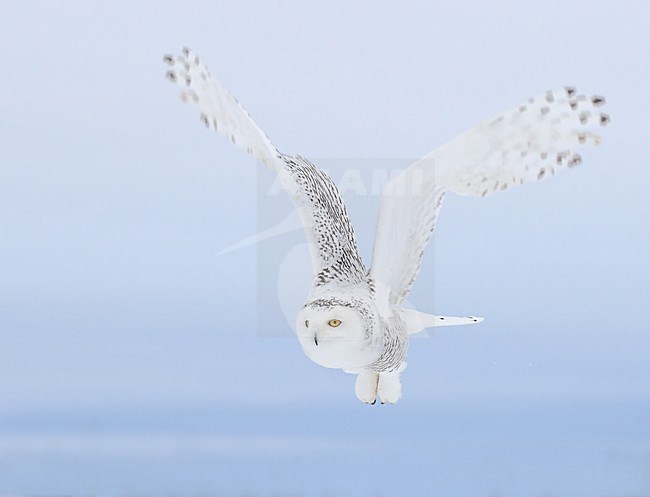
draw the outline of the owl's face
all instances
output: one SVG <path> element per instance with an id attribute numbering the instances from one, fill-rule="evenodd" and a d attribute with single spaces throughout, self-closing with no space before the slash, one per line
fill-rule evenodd
<path id="1" fill-rule="evenodd" d="M 325 306 L 319 301 L 314 301 L 306 304 L 297 319 L 297 334 L 303 350 L 308 357 L 319 365 L 330 368 L 356 369 L 366 366 L 375 361 L 381 353 L 377 346 L 375 322 L 368 309 L 358 305 L 338 305 L 329 300 Z"/>

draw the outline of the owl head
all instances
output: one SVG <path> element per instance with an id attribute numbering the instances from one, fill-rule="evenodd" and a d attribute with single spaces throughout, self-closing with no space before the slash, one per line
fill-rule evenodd
<path id="1" fill-rule="evenodd" d="M 345 299 L 330 297 L 308 301 L 303 307 L 297 318 L 297 334 L 303 350 L 308 357 L 319 365 L 330 368 L 355 369 L 367 366 L 377 360 L 381 353 L 381 344 L 378 336 L 376 311 L 372 306 L 358 299 Z"/>

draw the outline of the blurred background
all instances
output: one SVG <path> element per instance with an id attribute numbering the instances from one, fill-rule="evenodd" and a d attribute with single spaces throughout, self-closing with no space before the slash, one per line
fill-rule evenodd
<path id="1" fill-rule="evenodd" d="M 354 2 L 247 1 L 243 2 L 14 2 L 0 1 L 3 71 L 0 101 L 0 494 L 53 496 L 264 495 L 327 496 L 650 496 L 650 336 L 647 322 L 650 240 L 648 114 L 650 11 L 645 2 Z M 440 314 L 485 316 L 482 325 L 444 329 L 411 344 L 402 400 L 396 406 L 363 406 L 354 396 L 354 376 L 316 366 L 304 356 L 281 310 L 283 297 L 299 304 L 305 297 L 309 280 L 300 231 L 221 255 L 222 250 L 281 221 L 288 199 L 268 196 L 269 173 L 222 138 L 208 132 L 165 79 L 162 55 L 192 46 L 282 150 L 367 174 L 387 163 L 401 167 L 484 120 L 546 90 L 572 84 L 607 98 L 612 121 L 599 148 L 582 150 L 584 165 L 550 180 L 481 199 L 448 196 L 410 301 L 419 309 Z M 369 266 L 378 197 L 344 191 L 362 254 Z"/>

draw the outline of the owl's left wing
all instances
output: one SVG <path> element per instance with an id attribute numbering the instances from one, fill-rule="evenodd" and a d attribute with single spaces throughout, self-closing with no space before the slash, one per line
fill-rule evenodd
<path id="1" fill-rule="evenodd" d="M 444 195 L 448 191 L 463 195 L 484 196 L 523 183 L 540 180 L 564 169 L 580 164 L 582 158 L 573 151 L 580 145 L 597 145 L 601 138 L 593 132 L 593 128 L 607 124 L 610 117 L 596 109 L 605 103 L 604 97 L 587 97 L 571 87 L 555 91 L 549 91 L 473 129 L 449 143 L 435 150 L 409 167 L 387 184 L 382 196 L 370 275 L 376 286 L 380 303 L 397 305 L 404 301 L 410 291 L 420 268 L 425 248 L 432 234 Z"/>
<path id="2" fill-rule="evenodd" d="M 176 56 L 168 55 L 163 58 L 170 67 L 166 78 L 182 87 L 181 97 L 184 102 L 194 105 L 199 111 L 201 119 L 207 127 L 225 135 L 237 146 L 245 150 L 275 172 L 281 185 L 289 195 L 301 218 L 309 247 L 313 271 L 317 283 L 335 280 L 357 282 L 366 279 L 366 271 L 358 253 L 354 232 L 341 196 L 336 186 L 327 174 L 305 159 L 299 156 L 291 156 L 280 153 L 267 136 L 227 89 L 212 75 L 196 54 L 184 48 L 181 54 Z"/>

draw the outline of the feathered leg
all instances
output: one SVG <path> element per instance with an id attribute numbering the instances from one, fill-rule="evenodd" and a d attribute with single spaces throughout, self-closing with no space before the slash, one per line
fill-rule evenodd
<path id="1" fill-rule="evenodd" d="M 376 401 L 379 377 L 379 373 L 372 371 L 363 371 L 358 374 L 355 386 L 355 392 L 359 400 L 368 404 L 374 404 Z"/>
<path id="2" fill-rule="evenodd" d="M 379 373 L 379 377 L 377 393 L 382 404 L 388 403 L 395 404 L 401 396 L 401 391 L 400 372 L 387 372 L 385 373 Z"/>

